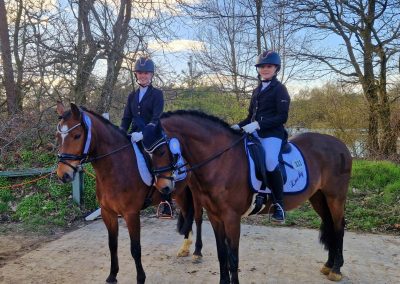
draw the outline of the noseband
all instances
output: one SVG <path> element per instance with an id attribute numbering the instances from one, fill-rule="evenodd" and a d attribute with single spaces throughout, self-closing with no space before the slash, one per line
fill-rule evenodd
<path id="1" fill-rule="evenodd" d="M 152 168 L 151 173 L 157 178 L 168 179 L 166 180 L 174 181 L 176 176 L 176 172 L 180 173 L 182 173 L 177 170 L 181 167 L 177 165 L 180 157 L 181 157 L 181 152 L 173 154 L 171 150 L 171 146 L 170 143 L 172 139 L 169 139 L 164 133 L 162 137 L 162 138 L 155 143 L 148 149 L 145 151 L 151 155 L 152 155 L 156 149 L 158 149 L 161 145 L 166 144 L 168 145 L 168 149 L 169 149 L 168 153 L 172 155 L 172 162 L 168 165 L 163 167 L 157 168 Z M 172 172 L 171 176 L 167 176 L 162 173 L 166 173 L 164 172 Z"/>
<path id="2" fill-rule="evenodd" d="M 85 134 L 85 146 L 83 150 L 82 154 L 78 155 L 66 153 L 60 153 L 57 155 L 58 159 L 58 163 L 62 163 L 72 168 L 75 174 L 81 167 L 86 161 L 88 157 L 88 151 L 90 146 L 91 140 L 91 121 L 88 115 L 83 112 L 81 112 L 82 121 L 81 122 L 66 130 L 61 130 L 60 123 L 57 126 L 57 132 L 62 135 L 66 135 L 74 129 L 80 126 L 84 128 Z M 74 166 L 67 161 L 79 161 L 78 166 Z"/>

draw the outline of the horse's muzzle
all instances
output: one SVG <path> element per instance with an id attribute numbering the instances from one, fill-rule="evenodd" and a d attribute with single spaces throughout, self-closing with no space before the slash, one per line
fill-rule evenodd
<path id="1" fill-rule="evenodd" d="M 59 177 L 60 180 L 64 183 L 68 183 L 73 181 L 74 177 L 72 174 L 72 176 L 68 173 L 64 173 L 62 177 Z"/>
<path id="2" fill-rule="evenodd" d="M 173 188 L 167 186 L 165 187 L 164 187 L 159 190 L 161 194 L 163 194 L 168 195 L 172 192 Z"/>

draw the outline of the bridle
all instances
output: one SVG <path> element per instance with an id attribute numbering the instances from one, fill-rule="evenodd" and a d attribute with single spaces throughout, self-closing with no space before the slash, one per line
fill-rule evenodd
<path id="1" fill-rule="evenodd" d="M 62 130 L 60 126 L 61 126 L 61 122 L 58 123 L 57 128 L 57 132 L 62 135 L 66 135 L 74 129 L 80 126 L 84 129 L 85 135 L 85 142 L 84 147 L 80 155 L 71 154 L 67 153 L 60 153 L 57 155 L 58 159 L 58 163 L 62 163 L 72 168 L 75 174 L 79 169 L 81 169 L 83 164 L 92 162 L 108 156 L 120 151 L 132 145 L 129 143 L 106 154 L 99 155 L 94 157 L 89 157 L 89 151 L 92 139 L 92 123 L 90 117 L 84 111 L 80 110 L 81 115 L 82 119 L 81 121 L 70 128 L 66 130 Z M 79 161 L 79 164 L 76 166 L 72 165 L 69 161 Z M 61 116 L 60 119 L 64 119 Z"/>
<path id="2" fill-rule="evenodd" d="M 177 174 L 184 173 L 177 170 L 181 168 L 181 166 L 178 166 L 178 162 L 182 156 L 180 150 L 175 151 L 173 147 L 171 150 L 171 140 L 173 145 L 178 145 L 179 148 L 179 141 L 175 138 L 170 139 L 163 133 L 162 137 L 154 143 L 149 147 L 145 149 L 148 154 L 153 155 L 154 151 L 158 149 L 161 145 L 166 144 L 169 150 L 168 153 L 171 155 L 172 161 L 169 165 L 158 168 L 152 168 L 151 173 L 157 178 L 168 179 L 166 180 L 174 181 Z M 164 175 L 165 172 L 172 172 L 171 176 Z M 173 144 L 177 142 L 178 144 Z"/>
<path id="3" fill-rule="evenodd" d="M 170 144 L 173 143 L 177 143 L 180 148 L 178 139 L 174 138 L 170 139 L 164 134 L 157 144 L 152 149 L 151 154 L 158 148 L 163 144 L 167 144 L 169 151 L 172 156 L 172 162 L 168 165 L 163 167 L 157 168 L 153 168 L 152 171 L 155 177 L 160 178 L 166 179 L 171 181 L 175 181 L 175 177 L 180 174 L 189 172 L 199 168 L 205 165 L 215 159 L 216 159 L 229 150 L 234 147 L 242 141 L 247 135 L 247 134 L 242 135 L 239 139 L 236 140 L 228 146 L 220 151 L 212 155 L 198 164 L 196 164 L 189 168 L 186 168 L 188 161 L 178 166 L 178 162 L 182 155 L 180 151 L 175 151 L 176 146 Z M 173 172 L 169 177 L 162 174 L 166 172 Z"/>

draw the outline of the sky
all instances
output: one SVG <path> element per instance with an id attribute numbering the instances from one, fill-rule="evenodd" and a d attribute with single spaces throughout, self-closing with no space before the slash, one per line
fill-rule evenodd
<path id="1" fill-rule="evenodd" d="M 171 28 L 175 31 L 177 37 L 173 40 L 168 40 L 162 45 L 153 40 L 148 43 L 148 47 L 152 53 L 152 56 L 157 65 L 159 66 L 164 70 L 170 70 L 178 74 L 188 70 L 188 61 L 193 49 L 202 49 L 202 43 L 196 40 L 196 31 L 192 28 L 193 24 L 189 18 L 182 18 L 178 23 L 172 24 Z M 296 93 L 300 90 L 306 88 L 311 88 L 320 86 L 330 80 L 334 80 L 336 76 L 326 76 L 323 78 L 319 78 L 315 80 L 292 80 L 287 83 L 287 87 L 291 93 Z M 141 11 L 141 7 L 150 0 L 144 0 L 139 4 L 134 4 L 134 16 L 139 17 L 144 14 L 151 17 L 156 17 L 156 14 L 150 14 Z M 322 48 L 324 46 L 331 48 L 339 48 L 339 42 L 333 38 L 327 38 L 320 42 Z M 47 6 L 56 5 L 57 1 L 61 6 L 69 8 L 67 0 L 45 0 Z M 105 61 L 99 61 L 96 67 L 95 74 L 105 74 L 106 66 Z M 175 0 L 166 0 L 168 4 L 174 6 L 176 2 Z M 107 3 L 112 3 L 115 1 L 118 3 L 119 0 L 100 0 L 98 1 L 107 1 Z M 201 0 L 186 0 L 192 3 L 200 1 Z M 35 4 L 36 0 L 28 0 Z M 179 10 L 175 10 L 175 14 L 179 14 Z M 254 76 L 256 76 L 255 71 L 254 72 Z"/>

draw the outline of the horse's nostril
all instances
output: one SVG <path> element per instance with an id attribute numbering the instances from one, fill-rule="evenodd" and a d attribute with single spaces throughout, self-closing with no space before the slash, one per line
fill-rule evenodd
<path id="1" fill-rule="evenodd" d="M 61 180 L 62 180 L 62 182 L 66 183 L 71 181 L 72 180 L 71 176 L 67 173 L 64 173 L 64 174 Z"/>
<path id="2" fill-rule="evenodd" d="M 171 190 L 170 187 L 166 186 L 167 187 L 164 187 L 159 191 L 163 194 L 170 194 Z"/>

